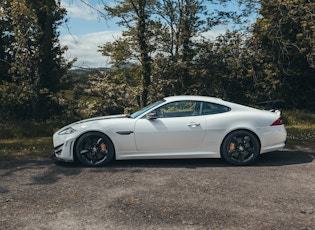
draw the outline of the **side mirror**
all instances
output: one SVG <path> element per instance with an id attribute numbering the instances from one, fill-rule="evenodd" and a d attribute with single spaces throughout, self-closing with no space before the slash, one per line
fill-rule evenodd
<path id="1" fill-rule="evenodd" d="M 155 119 L 159 118 L 158 117 L 156 111 L 155 110 L 150 112 L 146 115 L 146 119 L 150 120 Z"/>

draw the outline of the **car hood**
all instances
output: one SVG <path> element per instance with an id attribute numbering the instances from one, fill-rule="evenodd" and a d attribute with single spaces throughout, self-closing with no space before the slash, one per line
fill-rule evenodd
<path id="1" fill-rule="evenodd" d="M 116 115 L 106 116 L 96 117 L 83 120 L 78 121 L 70 124 L 62 128 L 58 131 L 55 133 L 58 133 L 71 127 L 72 128 L 81 130 L 89 126 L 89 123 L 97 123 L 98 121 L 111 120 L 127 118 L 128 118 L 129 120 L 128 115 L 124 114 L 119 114 L 121 115 Z"/>
<path id="2" fill-rule="evenodd" d="M 72 123 L 71 125 L 68 126 L 71 126 L 84 123 L 96 121 L 101 120 L 112 119 L 125 118 L 129 116 L 125 114 L 119 114 L 121 115 L 116 115 L 104 116 L 91 118 L 75 122 L 76 123 Z"/>

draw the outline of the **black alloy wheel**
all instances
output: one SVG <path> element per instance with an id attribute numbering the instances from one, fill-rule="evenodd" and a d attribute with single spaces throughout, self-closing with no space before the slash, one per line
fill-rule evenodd
<path id="1" fill-rule="evenodd" d="M 90 132 L 83 135 L 77 140 L 75 148 L 75 153 L 78 160 L 83 164 L 87 166 L 101 166 L 110 163 L 114 156 L 114 147 L 111 141 L 107 136 L 102 133 L 96 132 Z"/>
<path id="2" fill-rule="evenodd" d="M 221 149 L 221 153 L 223 158 L 228 162 L 234 165 L 241 165 L 239 166 L 248 165 L 257 159 L 260 153 L 260 145 L 258 140 L 256 136 L 250 132 L 245 130 L 238 130 L 240 131 L 235 131 L 226 136 L 222 144 Z"/>

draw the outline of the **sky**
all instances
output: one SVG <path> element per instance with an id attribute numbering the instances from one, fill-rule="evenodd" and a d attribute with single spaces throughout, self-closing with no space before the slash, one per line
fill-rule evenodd
<path id="1" fill-rule="evenodd" d="M 69 60 L 77 57 L 78 61 L 74 63 L 74 68 L 95 68 L 110 67 L 109 58 L 102 56 L 100 52 L 98 52 L 100 46 L 101 46 L 107 42 L 112 42 L 121 36 L 122 28 L 117 25 L 114 20 L 106 21 L 94 10 L 79 0 L 61 0 L 62 7 L 66 8 L 68 22 L 59 27 L 60 35 L 59 39 L 62 46 L 68 46 L 68 50 L 64 56 Z M 102 4 L 100 4 L 101 0 L 84 0 L 97 9 L 102 10 Z M 212 32 L 212 37 L 224 32 L 224 29 L 220 28 Z M 114 2 L 114 0 L 103 0 L 105 2 Z"/>
<path id="2" fill-rule="evenodd" d="M 109 67 L 109 59 L 101 55 L 101 53 L 97 51 L 99 47 L 107 42 L 111 42 L 120 37 L 122 29 L 117 26 L 114 21 L 106 21 L 99 16 L 97 12 L 81 2 L 80 0 L 61 0 L 62 7 L 66 8 L 68 21 L 67 23 L 59 27 L 60 35 L 60 42 L 62 46 L 68 46 L 68 50 L 65 55 L 65 56 L 69 61 L 75 57 L 79 58 L 74 65 L 77 68 L 88 68 Z M 98 0 L 87 0 L 92 6 L 98 9 L 102 9 Z"/>

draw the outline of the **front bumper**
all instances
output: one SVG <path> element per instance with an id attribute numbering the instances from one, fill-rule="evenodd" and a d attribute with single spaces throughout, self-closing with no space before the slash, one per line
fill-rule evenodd
<path id="1" fill-rule="evenodd" d="M 62 159 L 56 156 L 55 152 L 51 157 L 51 159 L 57 162 L 72 163 L 74 162 L 74 160 L 64 159 Z"/>
<path id="2" fill-rule="evenodd" d="M 75 136 L 71 135 L 59 135 L 55 133 L 53 137 L 54 153 L 54 159 L 57 159 L 58 161 L 67 162 L 73 162 L 74 160 L 73 151 L 75 140 Z"/>

